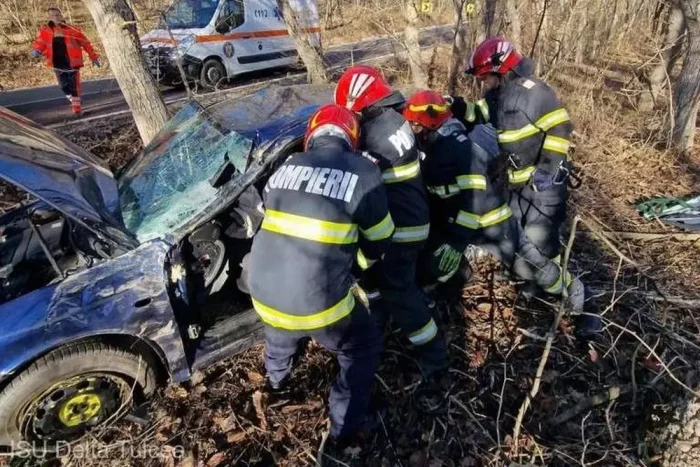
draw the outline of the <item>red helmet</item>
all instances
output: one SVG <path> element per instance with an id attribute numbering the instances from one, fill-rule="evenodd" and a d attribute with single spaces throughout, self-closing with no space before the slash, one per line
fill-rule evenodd
<path id="1" fill-rule="evenodd" d="M 360 127 L 358 120 L 354 113 L 347 109 L 341 106 L 333 104 L 329 104 L 319 108 L 310 118 L 304 142 L 305 150 L 313 138 L 323 135 L 332 135 L 344 139 L 350 146 L 353 150 L 357 149 L 359 143 Z"/>
<path id="2" fill-rule="evenodd" d="M 343 106 L 355 112 L 360 112 L 370 106 L 391 95 L 393 91 L 384 78 L 379 70 L 369 66 L 361 65 L 357 65 L 348 69 L 340 78 L 335 90 L 335 100 L 336 104 Z"/>
<path id="3" fill-rule="evenodd" d="M 410 122 L 419 124 L 431 130 L 436 130 L 442 126 L 453 115 L 447 102 L 439 92 L 428 90 L 423 90 L 415 93 L 408 99 L 404 108 L 403 113 L 404 118 Z"/>
<path id="4" fill-rule="evenodd" d="M 520 54 L 516 51 L 512 43 L 507 40 L 500 37 L 496 37 L 487 39 L 477 46 L 470 58 L 469 65 L 467 73 L 476 76 L 482 76 L 489 73 L 493 73 L 503 75 L 512 70 L 521 62 L 522 58 Z"/>

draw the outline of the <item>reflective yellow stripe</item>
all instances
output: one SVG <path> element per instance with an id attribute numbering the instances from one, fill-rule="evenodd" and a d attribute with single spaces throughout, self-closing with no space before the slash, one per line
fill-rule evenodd
<path id="1" fill-rule="evenodd" d="M 471 123 L 475 122 L 476 118 L 475 109 L 475 104 L 471 102 L 467 102 L 466 104 L 466 108 L 465 117 L 466 121 Z"/>
<path id="2" fill-rule="evenodd" d="M 455 222 L 460 225 L 467 228 L 475 230 L 481 228 L 480 220 L 480 216 L 475 214 L 460 210 L 456 219 Z"/>
<path id="3" fill-rule="evenodd" d="M 397 227 L 391 240 L 395 243 L 404 243 L 425 241 L 428 237 L 430 224 L 425 224 L 427 225 L 408 227 Z"/>
<path id="4" fill-rule="evenodd" d="M 488 227 L 497 224 L 506 220 L 512 216 L 512 210 L 506 205 L 504 205 L 480 216 L 475 214 L 460 210 L 456 219 L 455 222 L 460 225 L 467 228 L 476 230 L 476 229 Z"/>
<path id="5" fill-rule="evenodd" d="M 543 149 L 562 154 L 568 154 L 570 146 L 570 141 L 566 139 L 554 136 L 548 135 L 545 139 L 543 145 Z"/>
<path id="6" fill-rule="evenodd" d="M 555 126 L 570 120 L 569 114 L 565 108 L 561 108 L 546 114 L 535 122 L 535 126 L 540 129 L 544 131 L 548 131 Z"/>
<path id="7" fill-rule="evenodd" d="M 354 224 L 330 222 L 307 217 L 290 214 L 268 209 L 266 212 L 261 228 L 268 231 L 303 239 L 322 243 L 337 244 L 349 244 L 356 243 L 358 239 L 358 227 Z"/>
<path id="8" fill-rule="evenodd" d="M 377 224 L 366 230 L 360 229 L 364 237 L 368 240 L 372 241 L 376 241 L 383 240 L 390 237 L 394 230 L 394 223 L 389 213 L 385 218 Z"/>
<path id="9" fill-rule="evenodd" d="M 429 193 L 434 194 L 441 198 L 449 198 L 456 195 L 460 194 L 460 187 L 456 184 L 451 184 L 453 185 L 448 185 L 446 190 L 444 185 L 436 186 L 427 186 L 426 188 Z"/>
<path id="10" fill-rule="evenodd" d="M 479 190 L 486 190 L 486 180 L 485 176 L 477 174 L 470 174 L 468 175 L 463 175 L 457 176 L 458 187 L 462 190 L 472 189 Z"/>
<path id="11" fill-rule="evenodd" d="M 396 183 L 405 181 L 417 177 L 420 173 L 420 164 L 418 160 L 414 161 L 404 165 L 385 170 L 382 174 L 384 183 Z"/>
<path id="12" fill-rule="evenodd" d="M 501 143 L 510 143 L 518 141 L 529 137 L 539 133 L 540 131 L 538 128 L 531 124 L 526 125 L 526 126 L 516 130 L 508 130 L 500 132 L 498 136 L 498 141 Z"/>
<path id="13" fill-rule="evenodd" d="M 529 124 L 519 129 L 511 130 L 506 130 L 499 133 L 498 137 L 499 143 L 512 143 L 529 137 L 541 132 L 546 132 L 555 126 L 570 120 L 568 113 L 563 107 L 554 111 L 547 113 L 533 124 Z"/>
<path id="14" fill-rule="evenodd" d="M 303 316 L 291 315 L 272 308 L 254 299 L 252 300 L 254 308 L 259 315 L 263 322 L 274 327 L 290 330 L 311 330 L 325 327 L 342 319 L 350 314 L 355 305 L 355 300 L 351 291 L 346 296 L 333 306 L 314 314 Z"/>
<path id="15" fill-rule="evenodd" d="M 512 212 L 508 205 L 504 205 L 481 216 L 481 223 L 482 227 L 486 227 L 497 224 L 511 217 L 512 216 Z"/>
<path id="16" fill-rule="evenodd" d="M 426 344 L 436 337 L 438 330 L 437 325 L 431 317 L 429 322 L 424 326 L 420 329 L 412 333 L 408 337 L 412 344 L 419 346 Z"/>
<path id="17" fill-rule="evenodd" d="M 561 294 L 562 290 L 562 279 L 565 277 L 566 288 L 571 284 L 572 280 L 572 276 L 568 272 L 564 275 L 560 266 L 560 272 L 558 276 L 556 281 L 550 286 L 544 289 L 547 293 L 554 294 Z"/>
<path id="18" fill-rule="evenodd" d="M 368 269 L 378 261 L 376 260 L 372 260 L 367 258 L 362 251 L 358 249 L 357 255 L 356 258 L 358 265 L 362 270 L 364 270 Z"/>
<path id="19" fill-rule="evenodd" d="M 481 112 L 483 119 L 488 122 L 490 120 L 489 109 L 488 105 L 485 99 L 480 99 L 480 100 L 476 102 L 476 104 L 479 108 Z"/>
<path id="20" fill-rule="evenodd" d="M 514 184 L 527 183 L 537 168 L 533 165 L 518 170 L 508 169 L 508 174 L 509 182 Z"/>

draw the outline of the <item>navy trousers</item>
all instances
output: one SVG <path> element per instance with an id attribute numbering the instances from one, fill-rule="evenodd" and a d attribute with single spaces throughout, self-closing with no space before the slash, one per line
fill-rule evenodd
<path id="1" fill-rule="evenodd" d="M 529 186 L 512 190 L 509 204 L 515 218 L 527 239 L 539 249 L 547 258 L 555 258 L 560 252 L 560 230 L 566 219 L 566 204 L 567 190 L 566 185 L 560 185 L 543 192 L 536 192 Z"/>
<path id="2" fill-rule="evenodd" d="M 371 310 L 382 329 L 385 321 L 390 316 L 393 322 L 412 343 L 419 358 L 422 375 L 428 376 L 448 366 L 448 356 L 444 336 L 437 327 L 425 298 L 416 281 L 417 266 L 421 250 L 420 246 L 392 243 L 386 252 L 384 258 L 364 273 L 361 283 L 370 296 Z"/>
<path id="3" fill-rule="evenodd" d="M 288 376 L 292 369 L 293 358 L 302 339 L 310 337 L 336 355 L 340 368 L 339 374 L 333 384 L 329 399 L 329 411 L 332 437 L 351 436 L 362 428 L 370 400 L 374 377 L 381 350 L 381 337 L 378 329 L 368 312 L 361 304 L 357 303 L 351 315 L 327 327 L 309 331 L 290 331 L 265 325 L 265 362 L 268 378 L 274 383 L 280 382 Z"/>

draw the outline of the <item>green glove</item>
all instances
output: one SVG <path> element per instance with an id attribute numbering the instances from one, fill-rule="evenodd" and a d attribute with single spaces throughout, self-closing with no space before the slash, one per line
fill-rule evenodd
<path id="1" fill-rule="evenodd" d="M 451 278 L 458 270 L 463 256 L 463 253 L 449 244 L 445 243 L 438 248 L 433 254 L 433 263 L 437 272 L 438 280 L 440 282 L 445 282 Z"/>

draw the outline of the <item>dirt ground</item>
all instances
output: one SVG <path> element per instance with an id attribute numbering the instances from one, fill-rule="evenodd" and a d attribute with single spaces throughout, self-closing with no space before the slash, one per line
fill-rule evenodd
<path id="1" fill-rule="evenodd" d="M 686 421 L 700 410 L 689 390 L 700 384 L 697 362 L 700 357 L 700 313 L 663 301 L 663 296 L 694 298 L 700 289 L 695 273 L 700 257 L 697 243 L 677 240 L 633 241 L 617 237 L 615 232 L 677 232 L 661 223 L 641 220 L 631 204 L 641 198 L 662 195 L 685 195 L 698 191 L 695 154 L 681 157 L 665 149 L 661 139 L 650 145 L 648 135 L 657 133 L 663 113 L 637 113 L 624 90 L 597 71 L 561 68 L 550 80 L 560 91 L 577 125 L 575 160 L 584 178 L 583 187 L 571 193 L 570 208 L 587 222 L 579 225 L 569 268 L 597 292 L 596 300 L 605 319 L 605 332 L 592 343 L 579 342 L 572 335 L 569 317 L 561 322 L 541 377 L 541 386 L 523 420 L 522 433 L 517 447 L 511 437 L 519 408 L 533 384 L 558 303 L 523 300 L 515 284 L 494 282 L 495 266 L 487 261 L 479 264 L 477 279 L 462 291 L 441 292 L 435 314 L 449 342 L 450 368 L 444 379 L 445 409 L 436 416 L 425 416 L 413 408 L 413 397 L 419 372 L 410 345 L 390 329 L 374 391 L 379 425 L 363 451 L 349 451 L 340 465 L 379 466 L 604 465 L 700 465 L 700 421 L 694 431 Z M 331 355 L 311 343 L 294 373 L 291 393 L 281 399 L 271 399 L 262 392 L 264 376 L 261 347 L 254 348 L 193 377 L 190 383 L 165 387 L 147 407 L 144 424 L 122 420 L 89 445 L 105 455 L 98 463 L 73 456 L 70 465 L 125 465 L 124 452 L 150 452 L 158 455 L 129 461 L 132 465 L 197 466 L 314 466 L 327 420 L 326 397 L 337 367 Z M 73 129 L 65 135 L 109 161 L 117 169 L 139 145 L 133 125 L 109 125 Z M 400 62 L 388 62 L 381 67 L 400 86 L 406 75 Z M 440 89 L 445 73 L 443 61 L 435 60 L 431 84 Z M 606 237 L 618 252 L 600 239 Z"/>

